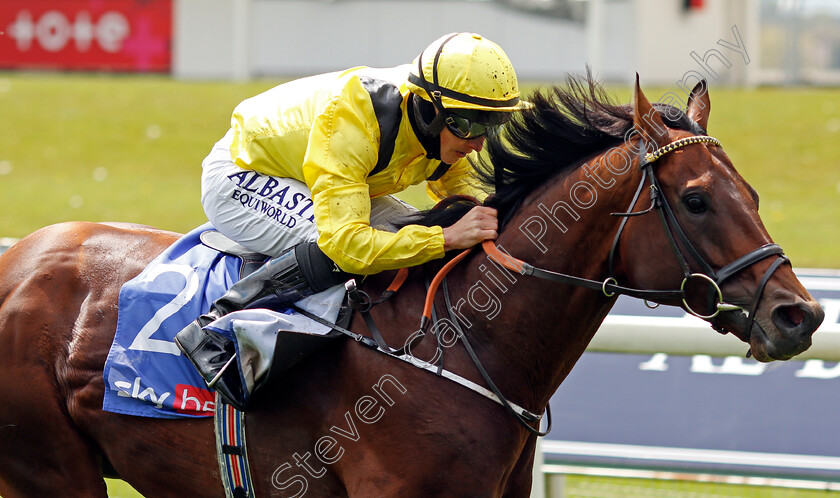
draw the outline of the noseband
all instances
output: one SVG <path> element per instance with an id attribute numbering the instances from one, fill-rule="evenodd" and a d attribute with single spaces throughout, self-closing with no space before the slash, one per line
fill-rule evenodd
<path id="1" fill-rule="evenodd" d="M 626 213 L 611 213 L 623 218 L 612 244 L 609 257 L 609 276 L 602 282 L 577 277 L 535 267 L 501 252 L 489 241 L 484 242 L 484 249 L 496 261 L 506 267 L 524 274 L 601 291 L 607 298 L 622 294 L 652 302 L 659 302 L 667 300 L 680 300 L 686 312 L 709 322 L 715 330 L 723 334 L 728 332 L 711 321 L 721 312 L 741 310 L 749 319 L 744 336 L 749 339 L 763 290 L 775 271 L 783 264 L 790 262 L 779 245 L 768 243 L 739 258 L 716 271 L 700 254 L 685 234 L 667 200 L 657 178 L 653 167 L 656 161 L 668 153 L 692 144 L 707 143 L 722 146 L 718 140 L 709 136 L 692 136 L 677 140 L 643 156 L 639 166 L 642 171 L 642 178 Z M 679 290 L 649 290 L 629 288 L 619 285 L 614 275 L 614 259 L 620 237 L 629 218 L 646 214 L 657 211 L 671 247 L 680 264 L 683 274 L 683 280 Z M 721 286 L 729 278 L 756 263 L 770 256 L 778 256 L 761 278 L 748 310 L 739 305 L 724 302 Z M 686 297 L 686 285 L 693 279 L 699 279 L 710 285 L 707 302 L 712 313 L 704 314 L 692 308 Z M 642 191 L 649 182 L 651 204 L 649 208 L 638 212 L 632 211 L 640 197 Z M 693 272 L 680 247 L 684 247 L 690 257 L 700 268 L 700 272 Z"/>

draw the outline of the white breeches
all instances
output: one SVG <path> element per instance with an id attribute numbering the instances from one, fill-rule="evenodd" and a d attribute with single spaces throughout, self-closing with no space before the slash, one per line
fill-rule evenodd
<path id="1" fill-rule="evenodd" d="M 318 232 L 315 224 L 310 190 L 306 185 L 294 179 L 270 176 L 239 168 L 232 160 L 230 152 L 231 136 L 230 130 L 213 148 L 202 164 L 201 191 L 201 201 L 209 220 L 217 230 L 250 250 L 274 257 L 280 255 L 284 250 L 301 242 L 317 240 Z M 416 212 L 415 208 L 392 196 L 383 196 L 371 200 L 371 226 L 378 229 L 397 231 L 390 223 L 395 218 Z"/>

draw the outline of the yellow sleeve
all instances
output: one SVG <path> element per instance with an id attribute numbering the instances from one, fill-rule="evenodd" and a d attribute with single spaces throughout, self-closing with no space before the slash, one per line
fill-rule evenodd
<path id="1" fill-rule="evenodd" d="M 313 122 L 303 166 L 305 182 L 311 188 L 315 221 L 319 231 L 318 245 L 344 271 L 359 274 L 372 274 L 385 270 L 418 265 L 444 255 L 442 228 L 436 227 L 408 226 L 395 233 L 372 229 L 370 225 L 370 195 L 365 179 L 376 163 L 378 155 L 379 130 L 369 95 L 355 77 Z"/>
<path id="2" fill-rule="evenodd" d="M 450 168 L 439 180 L 427 182 L 426 190 L 428 195 L 433 201 L 437 202 L 451 195 L 465 195 L 473 197 L 482 202 L 489 193 L 481 189 L 474 167 L 469 160 L 478 161 L 474 153 L 469 156 L 458 160 Z"/>

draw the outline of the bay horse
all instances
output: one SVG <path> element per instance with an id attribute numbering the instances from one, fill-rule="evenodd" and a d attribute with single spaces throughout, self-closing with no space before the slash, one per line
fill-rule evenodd
<path id="1" fill-rule="evenodd" d="M 588 344 L 620 292 L 669 305 L 681 305 L 707 317 L 715 328 L 741 338 L 758 361 L 785 360 L 807 349 L 823 315 L 766 232 L 758 215 L 758 196 L 735 169 L 719 144 L 705 135 L 711 103 L 703 83 L 690 94 L 686 111 L 659 104 L 651 105 L 636 83 L 633 105 L 614 105 L 588 76 L 533 96 L 534 107 L 507 124 L 502 136 L 488 138 L 489 166 L 480 168 L 496 191 L 487 204 L 498 208 L 503 224 L 496 243 L 512 256 L 528 263 L 520 273 L 505 270 L 474 250 L 448 273 L 450 307 L 436 301 L 460 326 L 499 392 L 531 412 L 541 413 Z M 222 496 L 211 419 L 174 420 L 133 417 L 103 411 L 103 366 L 114 335 L 119 288 L 178 238 L 178 234 L 130 224 L 70 222 L 37 230 L 0 256 L 0 492 L 5 498 L 39 496 L 106 496 L 103 476 L 119 476 L 147 496 Z M 519 424 L 502 406 L 455 383 L 353 342 L 339 339 L 303 361 L 258 393 L 247 415 L 249 456 L 257 496 L 529 496 L 538 423 Z M 389 344 L 402 344 L 416 331 L 425 294 L 424 273 L 441 263 L 415 268 L 399 293 L 370 311 Z M 486 383 L 459 338 L 444 344 L 441 333 L 416 345 L 411 354 L 426 360 L 443 350 L 445 368 L 482 386 Z M 374 295 L 390 282 L 392 271 L 366 279 L 359 287 Z M 457 203 L 418 222 L 457 215 Z M 349 328 L 369 335 L 364 321 L 355 319 Z"/>

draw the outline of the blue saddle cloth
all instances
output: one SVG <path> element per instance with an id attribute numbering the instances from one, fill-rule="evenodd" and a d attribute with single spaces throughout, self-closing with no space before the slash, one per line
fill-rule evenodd
<path id="1" fill-rule="evenodd" d="M 174 343 L 173 338 L 185 326 L 208 309 L 238 278 L 241 261 L 236 257 L 225 255 L 202 244 L 199 239 L 201 232 L 214 228 L 208 223 L 186 234 L 157 258 L 139 275 L 124 285 L 120 292 L 116 334 L 104 368 L 104 378 L 106 386 L 103 409 L 110 412 L 160 418 L 204 417 L 213 415 L 215 394 L 206 388 L 204 381 Z"/>

